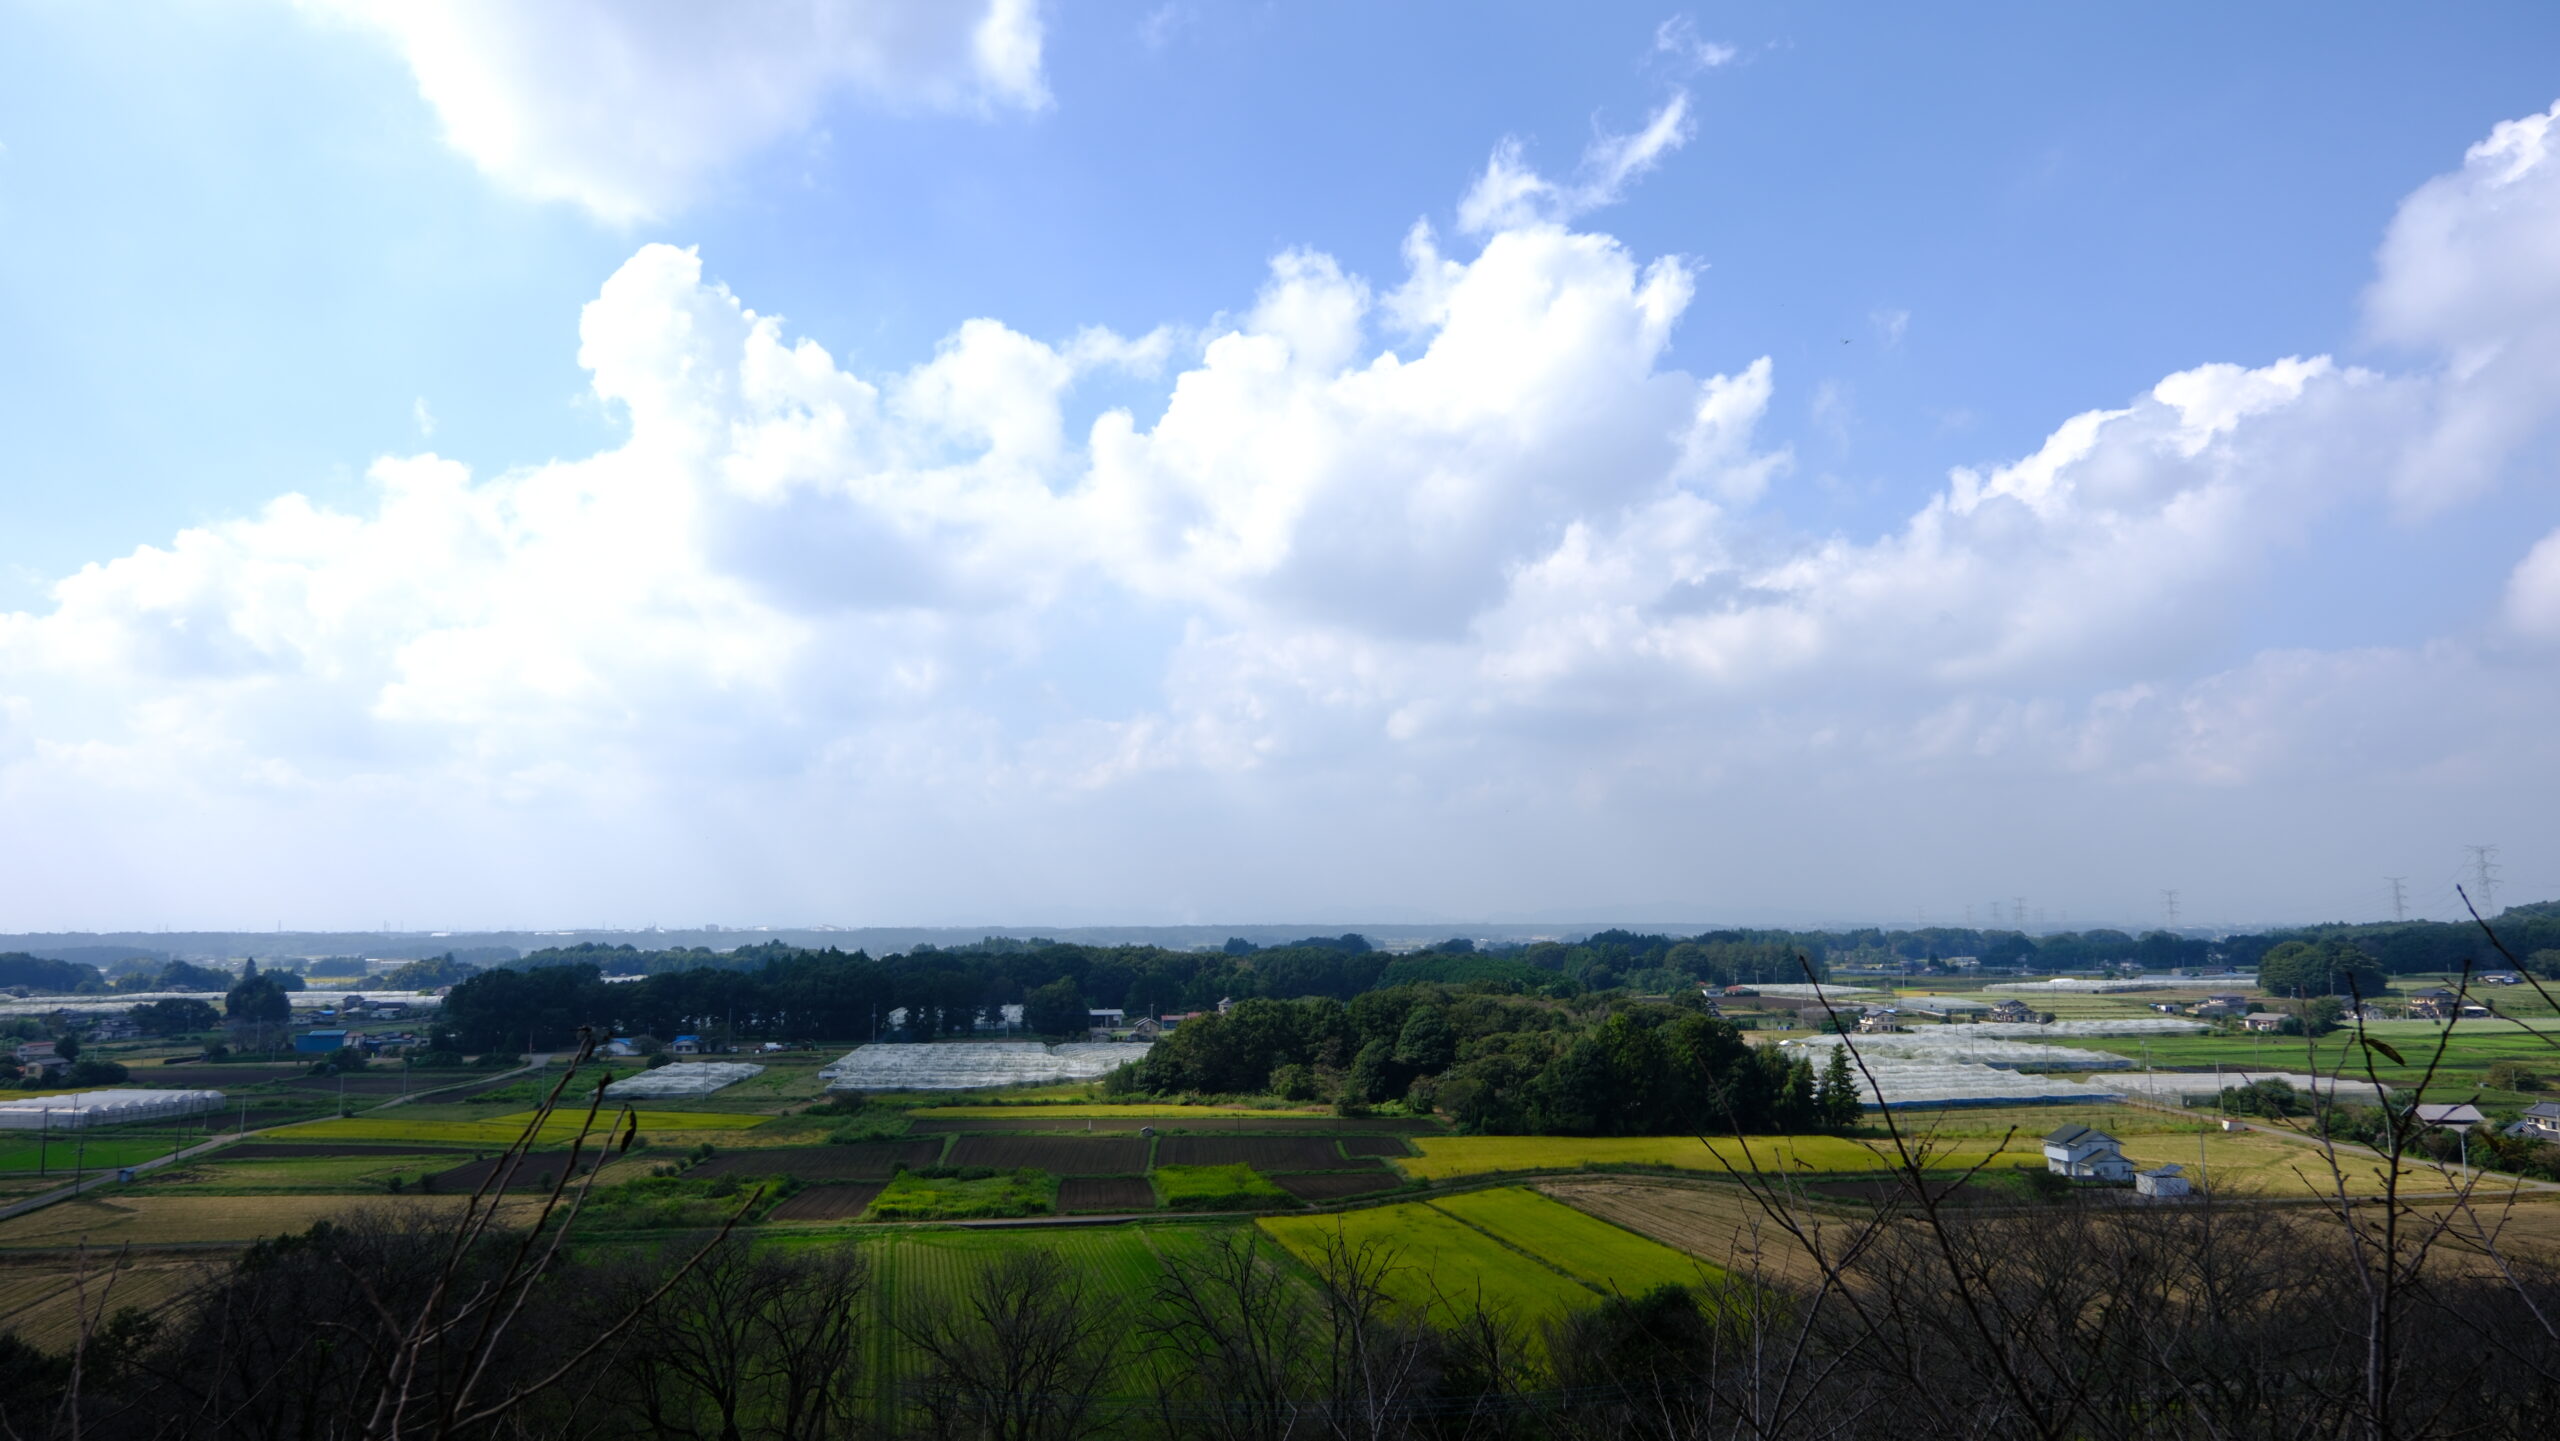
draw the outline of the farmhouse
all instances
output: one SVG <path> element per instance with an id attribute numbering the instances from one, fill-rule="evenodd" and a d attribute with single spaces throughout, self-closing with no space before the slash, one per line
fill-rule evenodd
<path id="1" fill-rule="evenodd" d="M 2242 1024 L 2248 1031 L 2260 1033 L 2273 1033 L 2281 1031 L 2285 1022 L 2290 1018 L 2280 1012 L 2250 1012 L 2242 1018 Z"/>
<path id="2" fill-rule="evenodd" d="M 2418 1120 L 2429 1127 L 2465 1129 L 2481 1124 L 2486 1118 L 2476 1105 L 2465 1103 L 2419 1104 L 2415 1109 Z"/>
<path id="3" fill-rule="evenodd" d="M 2134 1164 L 2122 1154 L 2118 1140 L 2090 1126 L 2074 1124 L 2061 1127 L 2043 1138 L 2043 1148 L 2049 1171 L 2075 1179 L 2121 1183 L 2134 1179 Z"/>
<path id="4" fill-rule="evenodd" d="M 68 1067 L 70 1061 L 59 1054 L 54 1041 L 26 1041 L 18 1047 L 17 1058 L 21 1067 L 49 1080 L 58 1072 Z"/>
<path id="5" fill-rule="evenodd" d="M 2517 1134 L 2546 1139 L 2560 1139 L 2560 1103 L 2544 1102 L 2525 1109 L 2512 1131 Z"/>

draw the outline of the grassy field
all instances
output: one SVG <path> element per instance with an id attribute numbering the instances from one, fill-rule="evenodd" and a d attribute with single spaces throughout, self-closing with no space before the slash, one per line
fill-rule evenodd
<path id="1" fill-rule="evenodd" d="M 1121 1311 L 1133 1323 L 1152 1310 L 1152 1294 L 1167 1260 L 1196 1253 L 1233 1230 L 1224 1224 L 1169 1227 L 1146 1225 L 1006 1232 L 925 1230 L 892 1233 L 862 1242 L 874 1263 L 872 1363 L 876 1374 L 891 1384 L 910 1373 L 913 1362 L 886 1323 L 890 1317 L 926 1312 L 948 1316 L 964 1304 L 971 1282 L 986 1265 L 1009 1251 L 1035 1247 L 1058 1255 L 1096 1299 Z M 1150 1362 L 1132 1353 L 1108 1391 L 1138 1396 L 1145 1392 Z M 1133 1324 L 1121 1328 L 1123 1338 L 1134 1336 Z M 806 1244 L 841 1244 L 813 1239 Z"/>
<path id="2" fill-rule="evenodd" d="M 1256 1224 L 1310 1268 L 1320 1266 L 1327 1239 L 1338 1233 L 1349 1242 L 1375 1241 L 1385 1247 L 1393 1265 L 1383 1283 L 1401 1303 L 1424 1308 L 1443 1321 L 1462 1313 L 1479 1295 L 1487 1306 L 1534 1325 L 1594 1299 L 1591 1289 L 1550 1266 L 1503 1245 L 1489 1235 L 1428 1204 L 1415 1202 L 1321 1216 L 1264 1218 Z"/>
<path id="3" fill-rule="evenodd" d="M 1295 1199 L 1246 1164 L 1221 1165 L 1159 1166 L 1148 1173 L 1161 1204 L 1169 1208 L 1203 1210 L 1239 1210 L 1292 1207 Z"/>
<path id="4" fill-rule="evenodd" d="M 2123 1154 L 2143 1166 L 2181 1164 L 2190 1180 L 2200 1177 L 2216 1193 L 2239 1196 L 2335 1195 L 2331 1166 L 2322 1148 L 2312 1142 L 2252 1131 L 2184 1137 L 2161 1134 L 2124 1138 Z M 2336 1158 L 2349 1195 L 2372 1195 L 2383 1190 L 2379 1159 L 2343 1151 Z M 2401 1183 L 2403 1191 L 2424 1192 L 2444 1189 L 2444 1182 L 2432 1169 L 2421 1167 Z"/>
<path id="5" fill-rule="evenodd" d="M 1712 1270 L 1686 1254 L 1525 1188 L 1509 1187 L 1452 1196 L 1431 1204 L 1513 1248 L 1530 1254 L 1608 1292 L 1633 1296 L 1660 1284 L 1696 1285 L 1712 1277 Z"/>
<path id="6" fill-rule="evenodd" d="M 1434 1180 L 1481 1174 L 1569 1169 L 1587 1165 L 1651 1165 L 1713 1173 L 1753 1168 L 1777 1172 L 1855 1172 L 1888 1169 L 1871 1146 L 1834 1136 L 1718 1138 L 1705 1142 L 1693 1136 L 1651 1137 L 1421 1136 L 1413 1139 L 1422 1155 L 1389 1162 L 1410 1176 Z M 1976 1164 L 1996 1150 L 1992 1141 L 1971 1138 L 1946 1144 L 1931 1164 L 1948 1167 Z M 1993 1162 L 2041 1160 L 2030 1138 Z"/>
<path id="7" fill-rule="evenodd" d="M 2410 1087 L 2420 1080 L 2439 1040 L 2446 1041 L 2446 1054 L 2429 1094 L 2440 1100 L 2467 1099 L 2475 1089 L 2490 1102 L 2522 1105 L 2547 1096 L 2496 1090 L 2487 1086 L 2487 1068 L 2500 1061 L 2519 1061 L 2560 1087 L 2560 1054 L 2517 1024 L 2496 1020 L 2472 1020 L 2447 1027 L 2426 1021 L 2385 1021 L 2370 1024 L 2369 1034 L 2396 1049 L 2407 1064 L 2393 1064 L 2385 1056 L 2373 1056 L 2377 1076 L 2389 1087 Z M 2283 1036 L 2229 1035 L 2135 1038 L 2055 1038 L 2052 1044 L 2114 1052 L 2141 1061 L 2147 1047 L 2149 1063 L 2164 1069 L 2204 1070 L 2214 1067 L 2327 1074 L 2342 1068 L 2345 1079 L 2365 1079 L 2364 1060 L 2351 1029 L 2313 1040 Z"/>
<path id="8" fill-rule="evenodd" d="M 14 1131 L 0 1132 L 0 1172 L 68 1174 L 76 1158 L 89 1171 L 108 1169 L 168 1155 L 172 1150 L 200 1143 L 208 1134 L 201 1125 L 177 1129 L 146 1126 L 110 1126 L 84 1132 L 55 1131 L 49 1134 Z"/>
<path id="9" fill-rule="evenodd" d="M 911 1221 L 1006 1218 L 1051 1213 L 1055 1208 L 1057 1178 L 1044 1171 L 1026 1169 L 981 1176 L 931 1174 L 904 1170 L 893 1177 L 864 1214 L 870 1220 Z"/>

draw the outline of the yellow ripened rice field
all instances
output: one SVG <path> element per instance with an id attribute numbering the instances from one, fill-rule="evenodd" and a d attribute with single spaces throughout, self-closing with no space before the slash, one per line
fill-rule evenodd
<path id="1" fill-rule="evenodd" d="M 279 1141 L 353 1141 L 502 1147 L 516 1142 L 534 1113 L 527 1111 L 480 1121 L 435 1121 L 399 1119 L 392 1116 L 365 1116 L 307 1122 L 262 1133 L 262 1139 Z M 637 1116 L 640 1134 L 653 1140 L 667 1136 L 744 1131 L 771 1119 L 755 1114 L 643 1111 Z M 583 1113 L 556 1112 L 542 1130 L 540 1140 L 547 1144 L 565 1144 L 575 1139 L 586 1118 Z M 610 1113 L 597 1117 L 596 1137 L 610 1135 L 616 1117 Z"/>
<path id="2" fill-rule="evenodd" d="M 1891 1169 L 1890 1150 L 1834 1136 L 1719 1137 L 1704 1141 L 1696 1137 L 1425 1136 L 1413 1138 L 1422 1155 L 1393 1162 L 1408 1175 L 1434 1180 L 1469 1175 L 1576 1169 L 1585 1165 L 1647 1165 L 1714 1173 L 1755 1169 L 1783 1173 L 1851 1173 Z M 1947 1145 L 1930 1159 L 1933 1168 L 1970 1166 L 1995 1152 L 1992 1142 L 1977 1140 Z M 2041 1164 L 2041 1151 L 2013 1144 L 1994 1164 Z"/>
<path id="3" fill-rule="evenodd" d="M 340 1195 L 276 1196 L 192 1196 L 95 1193 L 0 1222 L 0 1247 L 56 1247 L 82 1244 L 147 1246 L 192 1242 L 244 1242 L 307 1230 L 313 1222 L 360 1210 L 459 1210 L 468 1197 L 357 1198 Z M 510 1201 L 507 1208 L 530 1215 L 533 1202 Z"/>
<path id="4" fill-rule="evenodd" d="M 1216 1118 L 1222 1120 L 1257 1117 L 1330 1117 L 1336 1113 L 1323 1107 L 1281 1108 L 1227 1107 L 1152 1104 L 1067 1103 L 999 1106 L 971 1105 L 916 1107 L 910 1114 L 920 1118 L 963 1118 L 1040 1120 L 1046 1118 L 1124 1118 L 1149 1119 Z"/>
<path id="5" fill-rule="evenodd" d="M 771 1118 L 762 1114 L 726 1112 L 697 1112 L 643 1109 L 637 1112 L 638 1125 L 643 1135 L 659 1132 L 709 1132 L 743 1130 L 761 1125 Z M 585 1111 L 564 1106 L 553 1114 L 545 1128 L 545 1139 L 573 1137 L 585 1121 Z M 533 1119 L 535 1112 L 527 1110 L 493 1118 L 494 1123 L 520 1128 Z M 619 1113 L 609 1104 L 598 1113 L 597 1124 L 601 1128 Z"/>
<path id="6" fill-rule="evenodd" d="M 1432 1204 L 1512 1247 L 1531 1254 L 1609 1292 L 1633 1296 L 1661 1284 L 1698 1285 L 1716 1278 L 1716 1271 L 1680 1251 L 1527 1189 L 1507 1187 L 1455 1195 Z"/>

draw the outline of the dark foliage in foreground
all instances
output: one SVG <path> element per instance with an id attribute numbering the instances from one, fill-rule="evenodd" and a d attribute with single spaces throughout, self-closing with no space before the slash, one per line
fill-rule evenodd
<path id="1" fill-rule="evenodd" d="M 1034 1244 L 984 1263 L 949 1300 L 875 1306 L 862 1248 L 760 1249 L 739 1238 L 556 1262 L 524 1294 L 503 1346 L 483 1349 L 474 1325 L 427 1331 L 422 1365 L 401 1365 L 455 1234 L 386 1214 L 362 1215 L 253 1248 L 159 1325 L 111 1312 L 75 1356 L 50 1356 L 0 1338 L 0 1425 L 24 1438 L 723 1438 L 801 1441 L 856 1437 L 1581 1438 L 2235 1438 L 2532 1436 L 2560 1407 L 2560 1283 L 2444 1241 L 2403 1279 L 2403 1306 L 2382 1335 L 2367 1328 L 2377 1240 L 2320 1213 L 2090 1204 L 1959 1220 L 1910 1212 L 1772 1239 L 1811 1254 L 1786 1283 L 1740 1256 L 1696 1285 L 1609 1299 L 1541 1328 L 1452 1294 L 1424 1313 L 1396 1301 L 1406 1260 L 1393 1249 L 1337 1243 L 1309 1275 L 1245 1233 L 1168 1266 L 1152 1298 L 1113 1294 Z M 455 1319 L 495 1284 L 520 1236 L 482 1236 L 447 1294 Z M 468 1376 L 479 1394 L 522 1397 L 496 1412 L 455 1402 Z M 602 1336 L 612 1341 L 542 1384 Z"/>

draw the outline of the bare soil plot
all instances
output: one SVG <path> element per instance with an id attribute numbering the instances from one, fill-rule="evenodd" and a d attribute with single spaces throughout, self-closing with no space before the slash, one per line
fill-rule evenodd
<path id="1" fill-rule="evenodd" d="M 1129 1212 L 1153 1210 L 1155 1206 L 1154 1190 L 1146 1180 L 1136 1177 L 1076 1177 L 1061 1180 L 1057 1209 L 1061 1212 Z"/>
<path id="2" fill-rule="evenodd" d="M 881 1182 L 812 1186 L 783 1201 L 769 1213 L 768 1219 L 779 1221 L 820 1221 L 857 1219 L 884 1187 Z"/>
<path id="3" fill-rule="evenodd" d="M 306 1074 L 309 1066 L 305 1065 L 258 1065 L 248 1066 L 196 1065 L 137 1067 L 131 1068 L 133 1081 L 167 1089 L 221 1089 L 245 1087 L 270 1082 L 296 1079 Z"/>
<path id="4" fill-rule="evenodd" d="M 469 1196 L 478 1191 L 504 1162 L 504 1157 L 494 1156 L 460 1165 L 420 1181 L 421 1188 L 431 1193 Z M 505 1188 L 511 1194 L 546 1192 L 556 1183 L 568 1158 L 566 1153 L 546 1154 L 537 1152 L 521 1159 Z M 607 1158 L 591 1153 L 579 1159 L 578 1174 L 592 1171 Z"/>
<path id="5" fill-rule="evenodd" d="M 1401 1184 L 1398 1178 L 1384 1171 L 1370 1173 L 1346 1172 L 1279 1174 L 1268 1179 L 1298 1200 L 1314 1202 L 1329 1201 L 1390 1190 Z"/>
<path id="6" fill-rule="evenodd" d="M 1141 1139 L 1058 1136 L 963 1136 L 954 1141 L 949 1163 L 956 1166 L 985 1166 L 1001 1169 L 1032 1167 L 1062 1175 L 1105 1175 L 1141 1173 L 1146 1169 L 1147 1142 Z"/>
<path id="7" fill-rule="evenodd" d="M 1160 1165 L 1211 1165 L 1244 1164 L 1265 1172 L 1335 1170 L 1377 1167 L 1381 1163 L 1373 1158 L 1345 1159 L 1331 1139 L 1319 1137 L 1206 1136 L 1168 1136 L 1158 1143 L 1156 1163 Z"/>
<path id="8" fill-rule="evenodd" d="M 938 1158 L 943 1144 L 939 1139 L 774 1148 L 722 1153 L 687 1170 L 688 1177 L 793 1175 L 810 1182 L 849 1180 L 886 1180 L 900 1163 L 914 1167 L 930 1165 Z"/>
<path id="9" fill-rule="evenodd" d="M 1413 1149 L 1401 1136 L 1343 1136 L 1339 1143 L 1347 1155 L 1357 1157 L 1404 1157 L 1413 1154 Z"/>
<path id="10" fill-rule="evenodd" d="M 414 1072 L 405 1083 L 395 1065 L 387 1070 L 370 1069 L 338 1075 L 301 1075 L 290 1078 L 289 1084 L 296 1088 L 335 1094 L 341 1092 L 350 1096 L 394 1096 L 426 1089 L 433 1082 Z"/>

